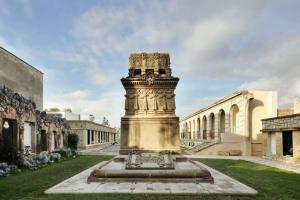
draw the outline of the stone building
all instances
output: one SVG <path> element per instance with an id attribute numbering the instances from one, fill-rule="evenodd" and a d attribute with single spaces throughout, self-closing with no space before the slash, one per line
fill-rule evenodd
<path id="1" fill-rule="evenodd" d="M 277 116 L 277 92 L 271 91 L 250 91 L 242 90 L 225 97 L 204 108 L 199 110 L 192 114 L 184 118 L 180 122 L 180 135 L 182 144 L 190 147 L 192 153 L 211 155 L 231 155 L 235 154 L 250 155 L 263 155 L 263 144 L 262 135 L 260 131 L 262 127 L 261 123 L 261 119 Z"/>
<path id="2" fill-rule="evenodd" d="M 56 149 L 62 148 L 66 148 L 67 146 L 67 135 L 70 131 L 70 127 L 66 119 L 56 115 L 50 115 L 45 112 L 38 112 L 37 110 L 36 115 L 36 123 L 38 124 L 37 137 L 38 151 L 52 151 Z"/>
<path id="3" fill-rule="evenodd" d="M 117 138 L 117 136 L 116 129 L 94 122 L 87 120 L 68 120 L 68 123 L 70 127 L 70 132 L 73 133 L 77 134 L 79 136 L 78 149 L 87 149 L 100 147 L 107 144 L 111 144 L 116 142 Z"/>
<path id="4" fill-rule="evenodd" d="M 36 153 L 42 150 L 53 150 L 50 142 L 53 140 L 50 133 L 56 131 L 57 135 L 61 135 L 61 130 L 65 130 L 67 127 L 63 119 L 59 118 L 52 119 L 44 113 L 39 111 L 43 109 L 43 73 L 37 69 L 3 48 L 0 46 L 0 148 L 5 150 L 9 156 L 11 158 L 15 157 L 17 153 L 26 149 Z M 63 147 L 58 142 L 57 147 Z M 42 145 L 43 142 L 48 145 Z"/>
<path id="5" fill-rule="evenodd" d="M 37 110 L 43 110 L 43 73 L 39 70 L 21 59 L 0 46 L 0 86 L 4 85 L 9 88 L 16 93 L 17 93 L 28 99 L 32 100 L 36 105 Z"/>
<path id="6" fill-rule="evenodd" d="M 288 109 L 293 111 L 293 113 L 288 113 L 285 115 L 281 114 L 280 116 L 271 118 L 262 119 L 262 130 L 264 137 L 263 136 L 264 150 L 264 155 L 270 158 L 282 160 L 287 161 L 291 161 L 300 162 L 300 98 L 295 100 L 294 109 Z"/>

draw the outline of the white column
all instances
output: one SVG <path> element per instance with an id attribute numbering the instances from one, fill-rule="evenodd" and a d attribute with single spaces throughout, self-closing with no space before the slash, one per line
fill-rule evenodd
<path id="1" fill-rule="evenodd" d="M 214 132 L 214 136 L 216 141 L 219 139 L 219 126 L 220 122 L 219 119 L 220 121 L 219 117 L 219 113 L 215 114 L 214 113 L 215 118 L 215 122 L 214 127 L 215 128 Z"/>

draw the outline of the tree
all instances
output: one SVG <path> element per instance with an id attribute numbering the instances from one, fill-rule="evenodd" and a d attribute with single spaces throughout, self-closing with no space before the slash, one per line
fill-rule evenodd
<path id="1" fill-rule="evenodd" d="M 61 110 L 59 108 L 53 107 L 51 108 L 49 108 L 49 112 L 59 112 Z"/>
<path id="2" fill-rule="evenodd" d="M 72 109 L 70 108 L 64 108 L 63 111 L 67 113 L 72 113 Z"/>

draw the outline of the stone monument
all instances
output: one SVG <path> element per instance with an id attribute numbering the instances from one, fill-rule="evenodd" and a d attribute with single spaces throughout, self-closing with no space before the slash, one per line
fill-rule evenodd
<path id="1" fill-rule="evenodd" d="M 134 53 L 130 55 L 129 75 L 125 78 L 122 78 L 121 81 L 126 91 L 125 98 L 125 116 L 121 118 L 121 136 L 120 155 L 111 160 L 92 171 L 88 178 L 88 182 L 133 182 L 169 182 L 173 183 L 182 182 L 213 182 L 213 178 L 208 170 L 204 168 L 200 165 L 188 159 L 180 154 L 179 119 L 175 114 L 175 96 L 174 91 L 178 83 L 179 79 L 171 75 L 170 60 L 168 53 Z"/>
<path id="2" fill-rule="evenodd" d="M 128 77 L 120 79 L 126 91 L 125 98 L 125 116 L 121 118 L 121 137 L 120 154 L 126 154 L 131 151 L 150 152 L 159 152 L 163 151 L 180 152 L 179 123 L 179 119 L 175 114 L 175 96 L 174 91 L 179 80 L 178 78 L 172 76 L 171 71 L 169 54 L 165 53 L 132 53 L 129 58 L 129 73 Z"/>

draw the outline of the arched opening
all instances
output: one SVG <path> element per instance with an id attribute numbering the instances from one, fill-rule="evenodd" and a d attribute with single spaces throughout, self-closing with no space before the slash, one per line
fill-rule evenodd
<path id="1" fill-rule="evenodd" d="M 231 118 L 230 122 L 231 120 L 230 126 L 231 124 L 231 133 L 237 133 L 237 122 L 239 110 L 238 106 L 235 104 L 231 106 L 230 113 L 230 120 Z"/>
<path id="2" fill-rule="evenodd" d="M 195 120 L 193 120 L 192 134 L 193 138 L 194 140 L 195 138 L 195 129 L 196 131 L 195 126 Z"/>
<path id="3" fill-rule="evenodd" d="M 207 138 L 207 120 L 206 116 L 203 116 L 202 122 L 203 130 L 203 139 L 206 140 Z"/>
<path id="4" fill-rule="evenodd" d="M 159 69 L 159 74 L 163 76 L 167 74 L 166 73 L 165 69 Z"/>
<path id="5" fill-rule="evenodd" d="M 189 122 L 188 135 L 188 139 L 191 139 L 191 122 Z"/>
<path id="6" fill-rule="evenodd" d="M 135 69 L 134 72 L 134 76 L 141 76 L 141 69 Z"/>
<path id="7" fill-rule="evenodd" d="M 219 112 L 219 122 L 218 120 L 219 124 L 218 122 L 219 126 L 219 132 L 221 133 L 225 133 L 225 112 L 222 108 Z"/>
<path id="8" fill-rule="evenodd" d="M 209 132 L 211 140 L 212 139 L 214 139 L 215 131 L 215 117 L 214 113 L 211 113 L 209 117 L 210 121 L 209 119 L 210 123 L 210 126 L 209 124 L 210 128 L 210 132 Z"/>
<path id="9" fill-rule="evenodd" d="M 184 131 L 184 138 L 187 139 L 188 137 L 188 126 L 187 122 L 185 122 Z"/>
<path id="10" fill-rule="evenodd" d="M 197 139 L 200 139 L 200 118 L 197 118 Z"/>

